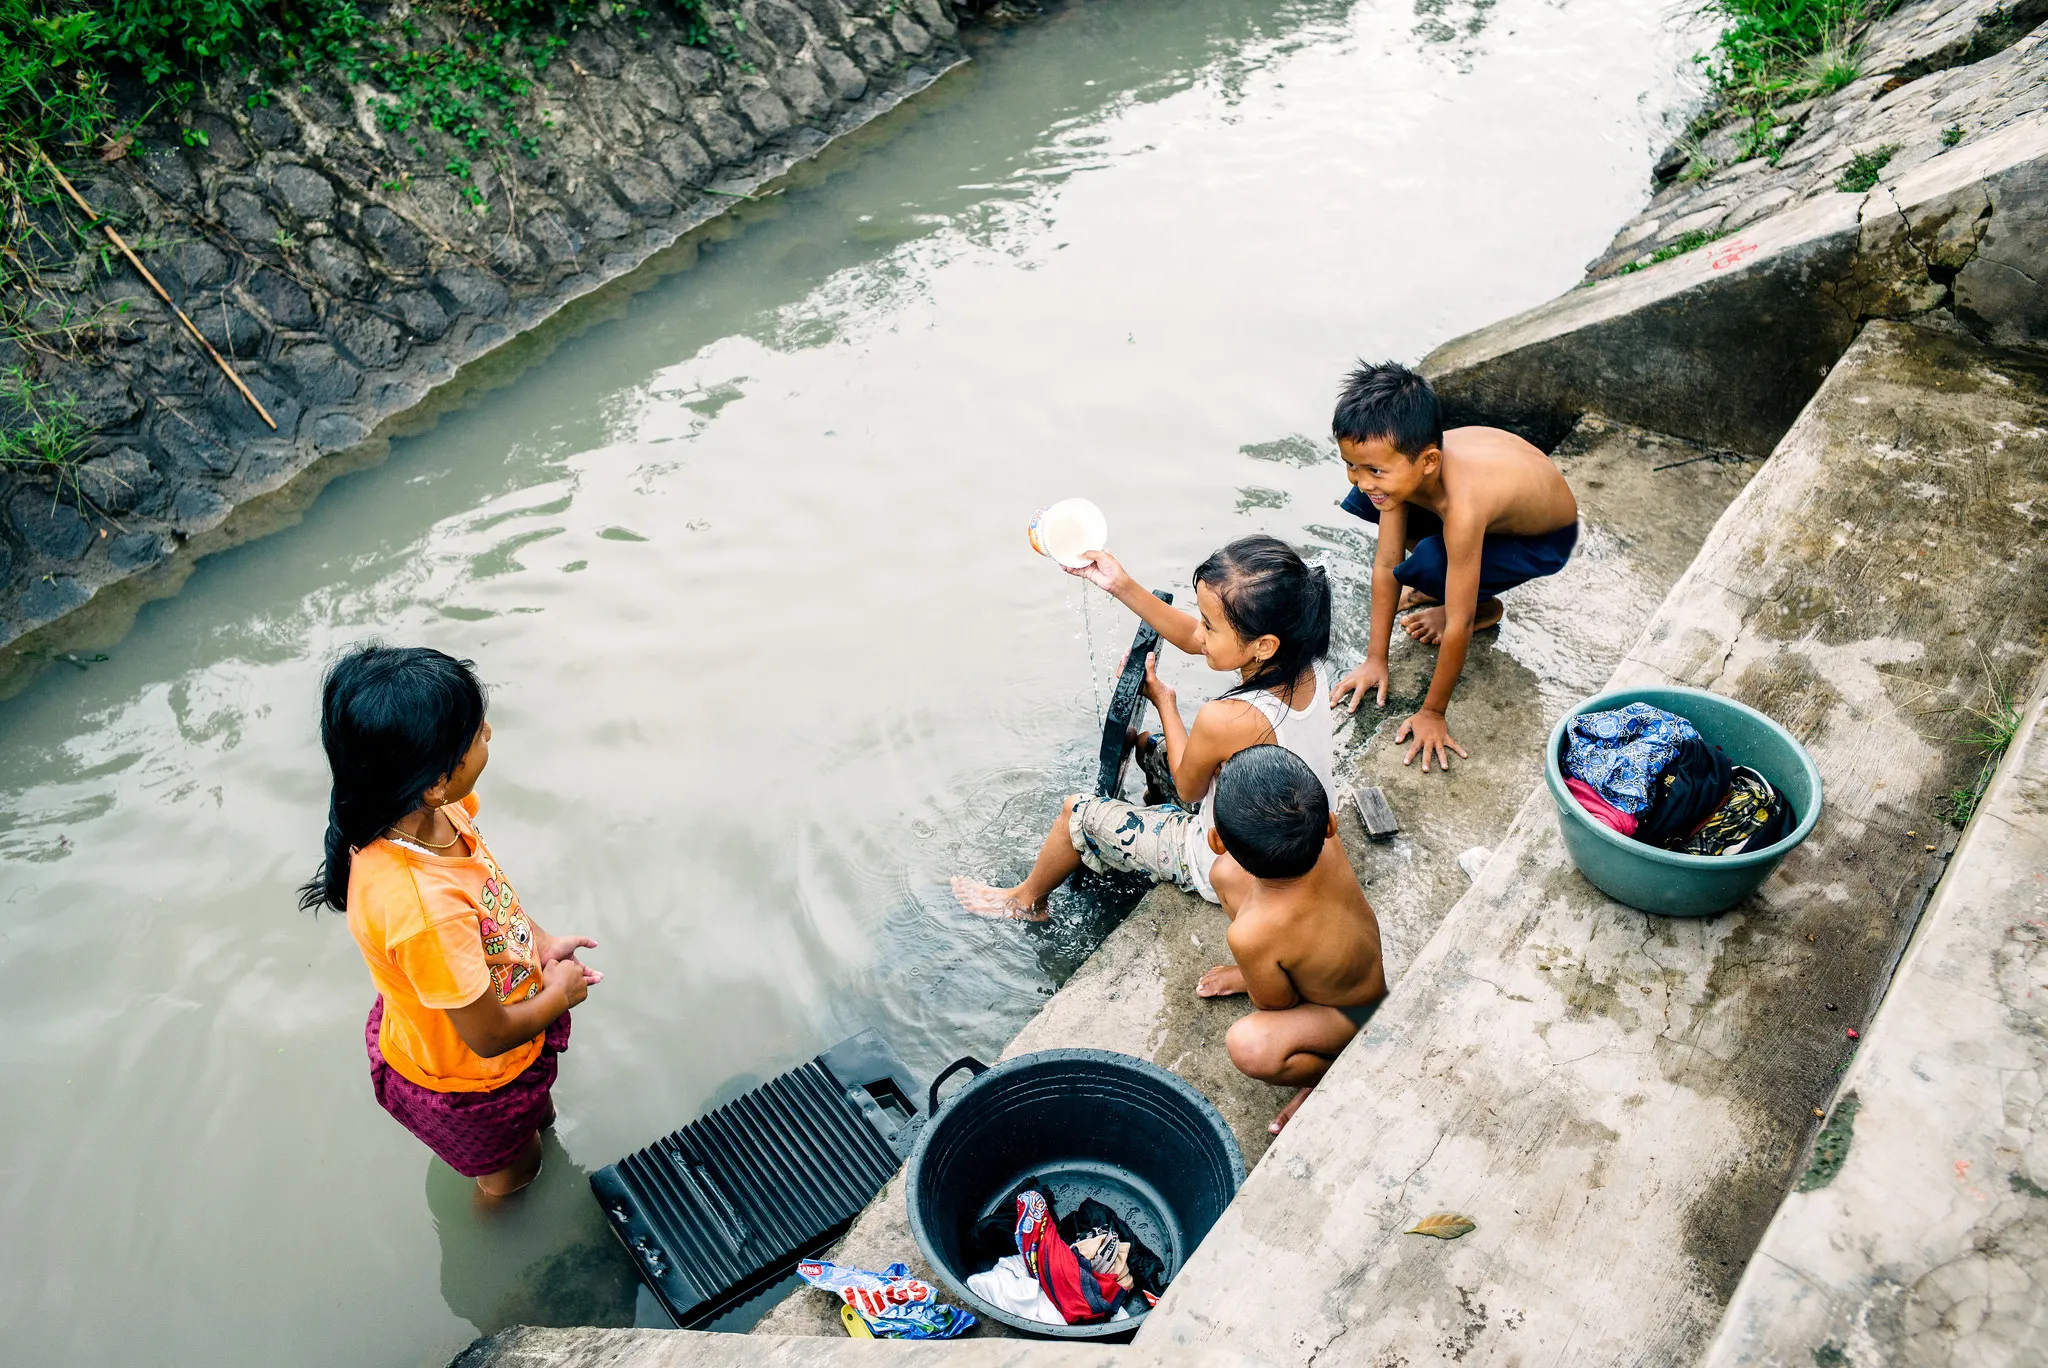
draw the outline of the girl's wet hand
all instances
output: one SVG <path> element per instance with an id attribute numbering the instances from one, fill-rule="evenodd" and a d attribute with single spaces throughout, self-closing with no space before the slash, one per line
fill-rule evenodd
<path id="1" fill-rule="evenodd" d="M 1161 680 L 1156 671 L 1157 654 L 1155 650 L 1145 656 L 1145 680 L 1142 693 L 1163 714 L 1175 705 L 1177 697 L 1175 691 Z"/>
<path id="2" fill-rule="evenodd" d="M 567 1007 L 572 1008 L 585 1001 L 591 981 L 584 967 L 573 959 L 559 959 L 545 966 L 543 970 L 543 983 L 546 988 L 559 988 L 564 995 Z"/>
<path id="3" fill-rule="evenodd" d="M 1088 563 L 1077 567 L 1064 567 L 1067 573 L 1083 578 L 1105 591 L 1114 595 L 1130 583 L 1130 578 L 1115 557 L 1105 551 L 1096 550 L 1081 553 Z"/>

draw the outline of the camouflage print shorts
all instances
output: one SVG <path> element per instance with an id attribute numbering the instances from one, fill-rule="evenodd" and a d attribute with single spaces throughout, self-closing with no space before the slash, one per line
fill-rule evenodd
<path id="1" fill-rule="evenodd" d="M 1085 866 L 1099 873 L 1120 872 L 1144 874 L 1202 896 L 1202 891 L 1187 864 L 1187 832 L 1194 815 L 1176 806 L 1140 806 L 1118 799 L 1083 797 L 1074 802 L 1069 835 Z"/>

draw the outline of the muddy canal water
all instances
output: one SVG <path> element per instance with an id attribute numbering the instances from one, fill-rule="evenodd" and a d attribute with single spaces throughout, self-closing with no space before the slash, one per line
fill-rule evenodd
<path id="1" fill-rule="evenodd" d="M 1044 502 L 1085 493 L 1108 511 L 1114 548 L 1148 582 L 1179 588 L 1213 545 L 1260 528 L 1321 550 L 1344 585 L 1356 642 L 1362 544 L 1333 506 L 1345 486 L 1321 433 L 1340 369 L 1358 355 L 1404 357 L 1566 288 L 1638 202 L 1696 40 L 1641 0 L 1101 0 L 979 43 L 978 61 L 772 201 L 702 235 L 600 308 L 587 308 L 379 463 L 330 484 L 298 525 L 209 560 L 90 669 L 50 668 L 0 711 L 0 1021 L 11 1066 L 0 1132 L 0 1320 L 16 1363 L 437 1364 L 473 1335 L 514 1321 L 628 1323 L 635 1289 L 586 1195 L 585 1173 L 861 1027 L 878 1026 L 922 1070 L 969 1050 L 992 1056 L 1103 931 L 1101 909 L 1069 899 L 1046 933 L 966 919 L 943 892 L 950 872 L 1019 873 L 1062 793 L 1087 784 L 1096 692 L 1075 583 L 1029 552 L 1023 524 Z M 471 655 L 495 690 L 482 822 L 543 923 L 596 936 L 607 979 L 579 1012 L 557 1095 L 563 1117 L 537 1192 L 493 1216 L 372 1102 L 361 1040 L 370 984 L 340 918 L 297 913 L 292 892 L 315 862 L 326 794 L 313 723 L 322 662 L 370 634 Z M 1108 671 L 1131 626 L 1105 599 L 1095 604 L 1096 669 Z M 1218 683 L 1185 661 L 1175 676 L 1189 707 Z"/>

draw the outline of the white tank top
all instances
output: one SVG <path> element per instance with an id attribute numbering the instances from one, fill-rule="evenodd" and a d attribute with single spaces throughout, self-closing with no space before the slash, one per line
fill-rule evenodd
<path id="1" fill-rule="evenodd" d="M 1326 681 L 1321 669 L 1316 669 L 1306 709 L 1290 710 L 1281 698 L 1266 689 L 1237 696 L 1258 710 L 1273 728 L 1273 740 L 1304 760 L 1322 783 L 1332 812 L 1336 806 L 1333 776 L 1333 728 Z M 1219 902 L 1208 877 L 1216 857 L 1207 839 L 1214 826 L 1213 805 L 1215 782 L 1213 776 L 1199 811 L 1188 827 L 1186 854 L 1187 865 L 1202 896 L 1210 902 Z"/>

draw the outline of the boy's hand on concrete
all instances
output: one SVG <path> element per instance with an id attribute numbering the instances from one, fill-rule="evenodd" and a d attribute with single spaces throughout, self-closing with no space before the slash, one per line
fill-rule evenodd
<path id="1" fill-rule="evenodd" d="M 1368 659 L 1342 678 L 1333 689 L 1330 700 L 1331 706 L 1335 707 L 1343 703 L 1349 693 L 1349 711 L 1355 713 L 1369 691 L 1377 690 L 1377 706 L 1385 707 L 1389 685 L 1389 670 L 1386 662 Z"/>
<path id="2" fill-rule="evenodd" d="M 1212 998 L 1240 995 L 1249 991 L 1241 969 L 1234 964 L 1213 967 L 1202 976 L 1196 988 L 1197 997 Z"/>
<path id="3" fill-rule="evenodd" d="M 1112 595 L 1117 595 L 1131 584 L 1130 578 L 1115 557 L 1105 551 L 1096 550 L 1081 553 L 1090 563 L 1077 567 L 1064 567 L 1067 573 L 1083 578 Z"/>
<path id="4" fill-rule="evenodd" d="M 1444 715 L 1424 708 L 1402 723 L 1394 738 L 1396 745 L 1412 737 L 1412 742 L 1403 760 L 1404 765 L 1410 764 L 1419 752 L 1423 757 L 1423 772 L 1428 773 L 1433 757 L 1443 771 L 1451 769 L 1450 756 L 1453 751 L 1461 758 L 1469 758 L 1468 754 L 1450 735 Z"/>

